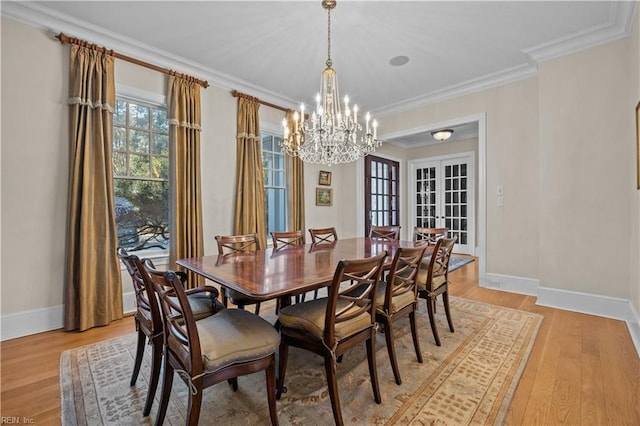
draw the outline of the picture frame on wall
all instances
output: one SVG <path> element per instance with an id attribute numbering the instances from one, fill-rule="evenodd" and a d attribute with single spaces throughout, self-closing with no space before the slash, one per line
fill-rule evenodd
<path id="1" fill-rule="evenodd" d="M 328 188 L 316 188 L 316 206 L 332 206 L 333 194 L 333 190 Z"/>
<path id="2" fill-rule="evenodd" d="M 640 103 L 639 101 L 635 109 L 636 133 L 636 140 L 637 162 L 637 189 L 640 190 Z"/>
<path id="3" fill-rule="evenodd" d="M 320 171 L 319 174 L 319 185 L 331 186 L 331 181 L 332 173 L 328 171 Z"/>

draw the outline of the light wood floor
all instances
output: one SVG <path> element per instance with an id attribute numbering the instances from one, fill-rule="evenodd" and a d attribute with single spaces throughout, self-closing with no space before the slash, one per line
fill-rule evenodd
<path id="1" fill-rule="evenodd" d="M 478 288 L 477 261 L 450 274 L 452 295 L 541 314 L 545 317 L 511 405 L 506 424 L 513 425 L 640 425 L 640 362 L 624 322 L 537 306 L 534 297 Z M 1 415 L 32 419 L 35 424 L 50 425 L 60 424 L 59 358 L 62 351 L 132 332 L 135 327 L 131 316 L 110 325 L 80 333 L 54 331 L 1 342 Z"/>

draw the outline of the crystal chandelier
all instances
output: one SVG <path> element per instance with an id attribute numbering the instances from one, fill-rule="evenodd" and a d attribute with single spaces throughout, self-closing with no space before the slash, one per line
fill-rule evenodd
<path id="1" fill-rule="evenodd" d="M 330 13 L 336 6 L 336 0 L 324 0 L 321 5 L 328 12 L 328 57 L 326 63 L 326 67 L 322 73 L 320 91 L 316 96 L 316 107 L 310 117 L 305 115 L 305 105 L 301 104 L 299 112 L 295 110 L 291 130 L 288 122 L 283 119 L 284 137 L 280 145 L 289 156 L 298 156 L 303 162 L 329 165 L 352 162 L 359 158 L 375 151 L 382 143 L 377 137 L 377 120 L 372 120 L 369 112 L 365 116 L 365 123 L 364 134 L 362 134 L 363 126 L 358 123 L 358 108 L 356 104 L 350 109 L 348 96 L 344 96 L 344 113 L 342 112 L 336 71 L 332 68 L 331 51 L 331 26 Z"/>

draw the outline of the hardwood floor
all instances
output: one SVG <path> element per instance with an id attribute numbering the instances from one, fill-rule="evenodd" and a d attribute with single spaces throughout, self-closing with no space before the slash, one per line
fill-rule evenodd
<path id="1" fill-rule="evenodd" d="M 544 318 L 531 354 L 517 389 L 506 420 L 507 425 L 640 425 L 640 361 L 624 322 L 534 305 L 535 297 L 485 289 L 478 287 L 478 262 L 473 262 L 449 274 L 451 295 L 541 314 Z M 58 330 L 1 342 L 1 398 L 0 413 L 2 417 L 17 417 L 31 419 L 33 424 L 51 425 L 60 424 L 59 358 L 61 351 L 134 332 L 133 317 L 128 317 L 106 326 L 81 333 L 70 333 Z"/>

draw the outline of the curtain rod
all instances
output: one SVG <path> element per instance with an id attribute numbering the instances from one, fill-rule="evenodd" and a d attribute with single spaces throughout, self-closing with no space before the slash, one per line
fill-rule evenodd
<path id="1" fill-rule="evenodd" d="M 86 47 L 96 48 L 96 50 L 110 54 L 116 58 L 169 75 L 174 75 L 186 79 L 186 80 L 196 82 L 206 89 L 209 85 L 208 82 L 185 74 L 181 74 L 175 71 L 142 61 L 96 45 L 80 39 L 70 37 L 62 33 L 55 36 L 62 44 L 74 44 Z"/>
<path id="2" fill-rule="evenodd" d="M 286 112 L 291 111 L 291 109 L 290 109 L 261 100 L 255 97 L 233 90 L 231 93 L 233 97 L 249 99 L 259 103 L 266 106 L 279 110 Z"/>

